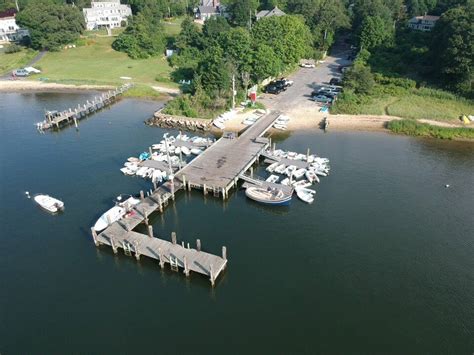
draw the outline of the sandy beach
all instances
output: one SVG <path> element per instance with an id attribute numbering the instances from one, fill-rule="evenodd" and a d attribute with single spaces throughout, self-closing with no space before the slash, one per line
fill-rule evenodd
<path id="1" fill-rule="evenodd" d="M 113 86 L 103 85 L 81 85 L 63 84 L 42 82 L 38 81 L 20 80 L 2 80 L 0 83 L 0 92 L 25 91 L 43 91 L 66 90 L 104 90 L 113 89 Z"/>

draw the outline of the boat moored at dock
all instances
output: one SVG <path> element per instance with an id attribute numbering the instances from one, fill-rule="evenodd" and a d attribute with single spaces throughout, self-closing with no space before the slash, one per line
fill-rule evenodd
<path id="1" fill-rule="evenodd" d="M 251 186 L 246 189 L 245 193 L 247 197 L 257 202 L 269 205 L 280 206 L 287 206 L 290 204 L 292 196 L 286 194 L 281 190 L 274 188 L 267 188 L 267 189 L 256 187 Z"/>

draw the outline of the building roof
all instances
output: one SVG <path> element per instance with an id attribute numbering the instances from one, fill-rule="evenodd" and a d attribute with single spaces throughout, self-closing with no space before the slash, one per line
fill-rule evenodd
<path id="1" fill-rule="evenodd" d="M 434 22 L 436 21 L 441 17 L 437 16 L 429 15 L 425 15 L 423 16 L 416 16 L 410 19 L 409 22 L 430 21 Z"/>
<path id="2" fill-rule="evenodd" d="M 199 6 L 198 8 L 198 12 L 202 14 L 216 14 L 218 13 L 217 9 L 211 6 Z"/>
<path id="3" fill-rule="evenodd" d="M 284 12 L 277 7 L 273 8 L 275 9 L 269 10 L 263 10 L 257 13 L 256 18 L 259 19 L 265 17 L 278 16 L 282 16 L 286 15 Z"/>
<path id="4" fill-rule="evenodd" d="M 0 12 L 0 18 L 15 17 L 17 10 L 15 9 L 9 9 L 2 12 Z"/>

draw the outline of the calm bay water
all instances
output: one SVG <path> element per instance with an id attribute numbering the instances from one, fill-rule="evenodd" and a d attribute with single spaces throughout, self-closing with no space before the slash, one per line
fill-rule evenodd
<path id="1" fill-rule="evenodd" d="M 155 233 L 167 238 L 175 230 L 180 240 L 193 243 L 199 237 L 206 251 L 219 253 L 223 244 L 228 247 L 229 267 L 214 290 L 207 279 L 197 274 L 187 279 L 180 273 L 161 271 L 157 263 L 143 258 L 139 263 L 121 253 L 115 257 L 108 247 L 95 248 L 88 230 L 102 212 L 111 206 L 113 197 L 121 193 L 136 193 L 151 186 L 141 179 L 126 177 L 118 171 L 127 157 L 135 155 L 160 140 L 164 130 L 143 125 L 159 103 L 124 100 L 82 122 L 78 131 L 72 127 L 57 133 L 37 134 L 33 123 L 41 119 L 43 110 L 71 107 L 87 99 L 94 94 L 4 94 L 0 94 L 0 354 L 107 353 L 338 353 L 443 353 L 472 354 L 474 344 L 474 144 L 415 139 L 384 134 L 305 131 L 280 140 L 278 147 L 304 152 L 307 148 L 331 159 L 332 174 L 318 185 L 315 204 L 308 206 L 295 199 L 289 209 L 264 208 L 247 200 L 241 190 L 234 191 L 226 203 L 198 192 L 180 193 L 175 204 L 153 219 Z M 66 209 L 62 215 L 50 216 L 25 197 L 24 191 L 48 193 L 65 201 Z"/>

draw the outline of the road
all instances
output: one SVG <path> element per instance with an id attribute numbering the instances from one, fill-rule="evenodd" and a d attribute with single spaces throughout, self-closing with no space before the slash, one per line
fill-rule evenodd
<path id="1" fill-rule="evenodd" d="M 288 78 L 295 83 L 285 91 L 277 95 L 267 94 L 263 94 L 260 100 L 266 107 L 272 110 L 278 110 L 284 113 L 289 113 L 295 109 L 308 109 L 312 108 L 316 111 L 319 109 L 316 103 L 310 100 L 310 94 L 317 85 L 328 84 L 331 78 L 342 76 L 337 67 L 348 65 L 352 62 L 346 59 L 350 52 L 349 46 L 341 43 L 334 46 L 330 56 L 326 57 L 323 63 L 318 64 L 315 68 L 301 68 Z"/>

